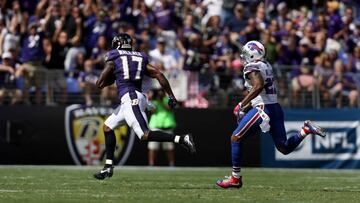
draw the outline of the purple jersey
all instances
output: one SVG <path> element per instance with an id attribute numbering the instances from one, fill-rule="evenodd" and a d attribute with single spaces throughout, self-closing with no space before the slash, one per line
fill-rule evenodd
<path id="1" fill-rule="evenodd" d="M 143 53 L 134 51 L 130 51 L 120 50 L 115 49 L 108 52 L 105 56 L 105 61 L 114 61 L 115 65 L 114 73 L 116 78 L 116 83 L 118 91 L 119 99 L 125 94 L 132 91 L 137 91 L 141 92 L 142 83 L 143 77 L 146 72 L 146 67 L 148 63 L 148 57 Z"/>

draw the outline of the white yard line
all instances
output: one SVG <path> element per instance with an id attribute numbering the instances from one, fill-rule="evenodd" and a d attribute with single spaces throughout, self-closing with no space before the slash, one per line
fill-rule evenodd
<path id="1" fill-rule="evenodd" d="M 14 190 L 0 189 L 0 193 L 12 193 L 23 192 L 23 190 Z"/>

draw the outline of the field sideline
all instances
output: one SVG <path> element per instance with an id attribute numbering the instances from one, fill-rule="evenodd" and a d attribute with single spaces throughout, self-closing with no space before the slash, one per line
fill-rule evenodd
<path id="1" fill-rule="evenodd" d="M 15 202 L 128 202 L 142 202 L 146 203 L 159 202 L 239 202 L 344 202 L 359 202 L 360 196 L 360 170 L 326 170 L 304 169 L 269 169 L 247 168 L 243 169 L 244 185 L 242 189 L 230 189 L 226 190 L 218 188 L 214 183 L 217 179 L 229 174 L 230 168 L 167 168 L 157 167 L 153 168 L 145 167 L 117 167 L 113 178 L 102 181 L 95 180 L 91 175 L 101 167 L 51 166 L 0 166 L 0 202 L 8 203 Z"/>

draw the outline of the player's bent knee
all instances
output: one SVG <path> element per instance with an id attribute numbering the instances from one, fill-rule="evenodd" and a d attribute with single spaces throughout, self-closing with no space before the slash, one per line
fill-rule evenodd
<path id="1" fill-rule="evenodd" d="M 148 134 L 150 133 L 146 132 L 141 135 L 138 135 L 141 141 L 147 141 L 148 139 Z"/>
<path id="2" fill-rule="evenodd" d="M 278 151 L 282 153 L 284 155 L 288 155 L 290 153 L 289 149 L 288 151 L 285 147 L 276 147 Z"/>
<path id="3" fill-rule="evenodd" d="M 104 133 L 105 132 L 109 132 L 113 130 L 112 129 L 106 125 L 104 123 L 103 128 Z"/>
<path id="4" fill-rule="evenodd" d="M 242 137 L 240 136 L 236 136 L 232 135 L 231 138 L 231 142 L 235 142 L 239 143 L 242 139 Z"/>

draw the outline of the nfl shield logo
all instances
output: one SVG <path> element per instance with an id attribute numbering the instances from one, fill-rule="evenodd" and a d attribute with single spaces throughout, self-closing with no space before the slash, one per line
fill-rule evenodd
<path id="1" fill-rule="evenodd" d="M 78 165 L 100 165 L 104 163 L 106 158 L 105 147 L 105 139 L 103 131 L 103 124 L 106 119 L 114 110 L 110 107 L 102 107 L 84 106 L 75 104 L 67 107 L 65 113 L 65 128 L 68 147 L 73 160 Z M 116 148 L 114 156 L 114 165 L 123 165 L 126 161 L 133 147 L 135 136 L 134 131 L 130 130 L 125 121 L 115 130 L 116 140 Z"/>

